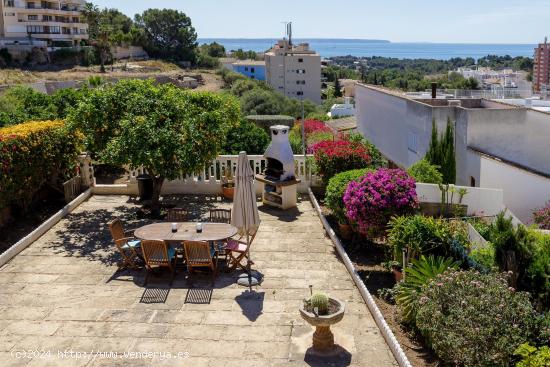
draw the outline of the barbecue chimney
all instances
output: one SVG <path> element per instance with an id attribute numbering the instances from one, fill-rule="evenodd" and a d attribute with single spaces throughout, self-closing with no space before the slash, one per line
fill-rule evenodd
<path id="1" fill-rule="evenodd" d="M 273 181 L 285 181 L 295 179 L 295 168 L 294 157 L 289 140 L 289 126 L 280 125 L 270 126 L 272 140 L 270 145 L 263 156 L 267 159 L 267 167 L 265 171 L 265 177 Z"/>

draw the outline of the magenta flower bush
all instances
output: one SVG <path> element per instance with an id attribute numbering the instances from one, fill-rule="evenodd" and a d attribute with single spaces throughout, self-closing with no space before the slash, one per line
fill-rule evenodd
<path id="1" fill-rule="evenodd" d="M 384 236 L 387 224 L 392 216 L 409 214 L 419 207 L 416 191 L 416 184 L 413 178 L 402 169 L 387 169 L 383 168 L 376 171 L 368 173 L 360 179 L 349 184 L 343 198 L 348 219 L 359 227 L 360 232 L 372 237 Z"/>
<path id="2" fill-rule="evenodd" d="M 544 207 L 534 212 L 533 215 L 534 222 L 538 225 L 540 229 L 549 230 L 550 230 L 550 200 Z"/>

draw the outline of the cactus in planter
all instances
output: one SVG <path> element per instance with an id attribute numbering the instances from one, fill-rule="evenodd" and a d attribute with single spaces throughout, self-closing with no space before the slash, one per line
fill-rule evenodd
<path id="1" fill-rule="evenodd" d="M 326 315 L 328 312 L 329 303 L 329 299 L 327 295 L 323 293 L 318 292 L 318 293 L 313 294 L 310 300 L 310 304 L 312 309 L 315 310 L 316 307 L 317 309 L 317 313 L 320 315 Z"/>

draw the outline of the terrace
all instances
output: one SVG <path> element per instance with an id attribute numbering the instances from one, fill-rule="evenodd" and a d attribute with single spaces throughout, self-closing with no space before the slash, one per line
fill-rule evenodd
<path id="1" fill-rule="evenodd" d="M 117 365 L 145 366 L 149 365 L 240 366 L 335 365 L 339 366 L 354 365 L 390 366 L 397 364 L 360 294 L 330 240 L 325 237 L 322 225 L 310 202 L 303 197 L 296 210 L 282 212 L 260 206 L 261 225 L 251 253 L 255 268 L 264 275 L 264 282 L 250 291 L 236 284 L 237 272 L 229 273 L 221 272 L 214 285 L 210 287 L 209 276 L 198 277 L 191 288 L 186 281 L 187 271 L 178 271 L 172 286 L 168 286 L 167 274 L 150 278 L 147 287 L 142 287 L 144 271 L 117 271 L 117 257 L 106 223 L 116 217 L 123 218 L 132 229 L 151 221 L 137 219 L 138 205 L 127 196 L 109 196 L 91 197 L 0 269 L 1 296 L 0 313 L 2 364 L 12 366 L 60 365 L 81 366 L 113 366 L 112 353 L 128 352 L 188 353 L 188 359 L 164 359 L 159 355 L 149 358 L 121 359 Z M 318 360 L 309 351 L 313 329 L 300 318 L 298 308 L 309 293 L 309 284 L 318 290 L 325 290 L 346 303 L 346 314 L 342 322 L 333 327 L 336 342 L 343 348 L 336 359 Z M 191 211 L 195 220 L 205 216 L 209 209 L 216 207 L 229 208 L 230 204 L 211 196 L 181 196 L 172 198 Z M 29 359 L 15 353 L 29 350 L 51 351 L 51 356 L 44 355 Z M 93 351 L 112 354 L 91 358 L 75 354 Z M 59 358 L 58 351 L 75 351 L 74 357 Z"/>

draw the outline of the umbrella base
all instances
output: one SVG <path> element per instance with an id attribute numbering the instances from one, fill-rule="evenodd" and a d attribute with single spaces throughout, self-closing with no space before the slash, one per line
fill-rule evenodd
<path id="1" fill-rule="evenodd" d="M 262 280 L 262 276 L 259 272 L 255 271 L 251 271 L 250 275 L 246 273 L 240 275 L 237 281 L 237 284 L 243 286 L 248 287 L 255 286 L 260 284 Z"/>

